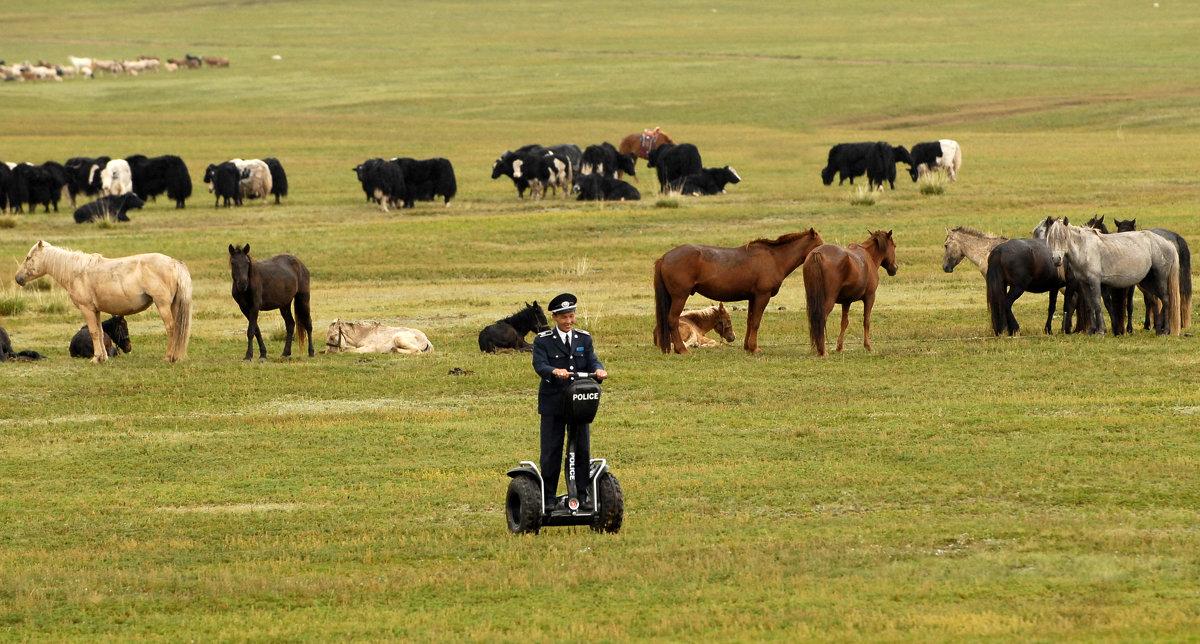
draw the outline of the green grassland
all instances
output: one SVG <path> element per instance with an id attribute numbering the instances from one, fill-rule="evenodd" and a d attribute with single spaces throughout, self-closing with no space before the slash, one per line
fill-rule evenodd
<path id="1" fill-rule="evenodd" d="M 135 350 L 99 366 L 67 358 L 66 343 L 83 321 L 57 283 L 0 284 L 1 323 L 16 345 L 50 357 L 0 368 L 0 639 L 21 641 L 384 640 L 1190 641 L 1200 629 L 1200 380 L 1196 337 L 1040 335 L 1046 297 L 1028 294 L 1017 303 L 1020 337 L 990 338 L 981 274 L 967 261 L 950 275 L 940 269 L 945 228 L 960 225 L 1022 237 L 1044 216 L 1128 218 L 1200 241 L 1200 91 L 1199 8 L 1182 2 L 835 3 L 281 2 L 79 4 L 54 1 L 5 8 L 0 60 L 216 55 L 231 58 L 230 68 L 0 85 L 0 160 L 39 162 L 79 156 L 181 155 L 197 187 L 185 211 L 160 198 L 119 226 L 74 225 L 69 212 L 0 215 L 0 262 L 11 274 L 37 239 L 110 257 L 157 250 L 185 261 L 195 282 L 190 359 L 166 365 L 162 323 L 152 311 L 129 318 Z M 652 260 L 682 242 L 733 245 L 812 227 L 833 243 L 860 242 L 871 228 L 895 231 L 900 273 L 882 279 L 872 324 L 873 353 L 862 349 L 861 306 L 854 306 L 846 353 L 818 360 L 809 346 L 802 281 L 794 275 L 768 307 L 755 357 L 740 350 L 745 310 L 734 312 L 737 344 L 668 357 L 652 347 Z M 593 454 L 608 458 L 626 493 L 625 528 L 616 536 L 562 528 L 516 538 L 504 529 L 505 470 L 537 454 L 536 380 L 526 355 L 480 355 L 475 334 L 486 324 L 565 290 L 581 297 L 580 315 L 611 375 L 593 437 Z M 656 125 L 701 149 L 706 165 L 733 165 L 745 180 L 721 195 L 658 208 L 651 175 L 639 164 L 641 203 L 519 202 L 508 179 L 489 179 L 498 154 L 529 142 L 593 144 Z M 331 319 L 371 319 L 424 329 L 436 354 L 280 358 L 282 322 L 265 313 L 271 359 L 243 364 L 245 322 L 231 298 L 226 245 L 249 243 L 256 257 L 293 252 L 311 268 L 318 350 Z M 832 143 L 867 139 L 910 145 L 941 137 L 963 144 L 963 170 L 943 195 L 922 195 L 905 175 L 871 207 L 850 205 L 850 186 L 823 187 L 818 174 Z M 351 168 L 371 156 L 450 157 L 459 177 L 458 199 L 385 214 L 365 201 Z M 209 162 L 275 155 L 288 169 L 292 192 L 281 205 L 215 209 L 199 177 Z"/>

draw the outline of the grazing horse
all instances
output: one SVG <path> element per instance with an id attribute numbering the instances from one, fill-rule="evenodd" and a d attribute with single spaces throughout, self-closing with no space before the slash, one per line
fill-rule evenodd
<path id="1" fill-rule="evenodd" d="M 344 322 L 335 318 L 328 328 L 325 353 L 351 352 L 356 353 L 400 353 L 409 354 L 430 353 L 434 352 L 434 347 L 423 332 L 414 328 L 388 326 L 373 322 Z"/>
<path id="2" fill-rule="evenodd" d="M 530 332 L 538 333 L 550 329 L 544 311 L 535 300 L 532 304 L 526 303 L 525 308 L 484 328 L 478 335 L 479 349 L 483 352 L 516 351 L 532 351 L 532 344 L 527 343 L 523 338 Z"/>
<path id="3" fill-rule="evenodd" d="M 1155 321 L 1155 329 L 1158 334 L 1178 335 L 1180 331 L 1180 277 L 1179 254 L 1173 243 L 1150 231 L 1119 232 L 1103 235 L 1098 230 L 1070 225 L 1068 218 L 1055 219 L 1046 230 L 1046 240 L 1055 264 L 1069 267 L 1078 283 L 1092 321 L 1091 332 L 1104 334 L 1106 330 L 1101 307 L 1101 286 L 1119 288 L 1139 285 L 1146 291 L 1151 291 L 1162 303 L 1162 309 Z M 1114 318 L 1114 326 L 1122 321 Z"/>
<path id="4" fill-rule="evenodd" d="M 1180 276 L 1180 304 L 1181 330 L 1191 327 L 1191 302 L 1192 292 L 1190 250 L 1186 241 L 1183 237 L 1172 231 L 1159 228 L 1148 229 L 1174 243 L 1178 251 L 1180 264 L 1179 270 Z M 1158 309 L 1159 303 L 1149 292 L 1143 292 L 1146 309 L 1144 324 L 1145 329 L 1151 328 L 1151 311 Z M 1126 221 L 1114 220 L 1118 232 L 1128 232 L 1136 230 L 1136 219 Z M 1132 293 L 1130 293 L 1129 310 L 1132 311 Z"/>
<path id="5" fill-rule="evenodd" d="M 114 357 L 120 352 L 129 353 L 133 350 L 127 324 L 123 316 L 113 316 L 102 323 L 104 348 L 109 357 Z M 95 352 L 86 324 L 75 335 L 70 342 L 68 350 L 71 357 L 80 358 L 90 357 Z"/>
<path id="6" fill-rule="evenodd" d="M 719 342 L 710 338 L 706 337 L 706 333 L 715 329 L 718 335 L 727 342 L 732 342 L 736 340 L 730 316 L 723 303 L 719 303 L 703 309 L 683 312 L 680 316 L 679 322 L 680 334 L 686 347 L 718 346 Z"/>
<path id="7" fill-rule="evenodd" d="M 848 312 L 852 303 L 861 300 L 864 305 L 864 347 L 870 351 L 870 319 L 879 280 L 878 269 L 882 266 L 891 277 L 898 271 L 895 256 L 895 242 L 890 231 L 870 231 L 870 237 L 861 244 L 851 244 L 845 248 L 832 244 L 824 244 L 813 250 L 804 266 L 803 272 L 810 330 L 810 343 L 819 356 L 827 356 L 825 328 L 828 317 L 837 303 L 842 305 L 841 329 L 836 348 L 838 352 L 844 351 L 844 338 L 849 323 Z"/>
<path id="8" fill-rule="evenodd" d="M 108 357 L 103 347 L 102 330 L 99 318 L 101 312 L 126 316 L 145 310 L 153 303 L 163 321 L 168 338 L 165 361 L 175 362 L 186 358 L 190 332 L 192 287 L 190 275 L 185 265 L 178 260 L 158 253 L 143 254 L 111 259 L 102 256 L 57 248 L 44 241 L 39 241 L 30 251 L 14 278 L 20 286 L 47 273 L 64 288 L 87 322 L 94 349 L 93 363 L 103 363 Z"/>
<path id="9" fill-rule="evenodd" d="M 942 267 L 945 273 L 951 273 L 958 264 L 965 258 L 976 264 L 982 274 L 986 278 L 988 266 L 988 256 L 995 247 L 1009 239 L 1005 237 L 988 235 L 970 228 L 960 226 L 953 229 L 949 229 L 944 244 L 944 253 Z"/>
<path id="10" fill-rule="evenodd" d="M 659 126 L 652 129 L 647 129 L 640 133 L 633 133 L 628 135 L 621 140 L 619 146 L 619 153 L 623 155 L 632 154 L 636 156 L 632 159 L 633 167 L 636 170 L 636 158 L 648 159 L 650 152 L 665 143 L 674 143 L 673 139 L 659 128 Z M 635 174 L 631 170 L 629 174 Z"/>
<path id="11" fill-rule="evenodd" d="M 806 231 L 787 234 L 773 240 L 756 239 L 740 247 L 729 248 L 690 244 L 679 246 L 667 252 L 655 262 L 654 275 L 656 314 L 654 342 L 664 352 L 689 353 L 680 334 L 679 319 L 687 299 L 691 294 L 698 293 L 713 300 L 724 302 L 749 300 L 749 308 L 744 349 L 752 353 L 759 353 L 757 334 L 761 319 L 770 298 L 777 294 L 784 279 L 803 263 L 809 252 L 824 243 L 819 233 L 812 228 Z"/>
<path id="12" fill-rule="evenodd" d="M 299 346 L 307 339 L 309 358 L 314 355 L 310 309 L 310 274 L 304 264 L 293 255 L 283 254 L 259 262 L 250 256 L 249 244 L 239 248 L 229 244 L 230 263 L 232 276 L 232 296 L 248 320 L 247 347 L 244 360 L 251 360 L 253 343 L 257 340 L 261 360 L 266 358 L 266 352 L 258 322 L 259 311 L 279 309 L 285 323 L 286 339 L 282 357 L 290 356 L 294 333 Z M 294 302 L 295 318 L 289 308 Z"/>

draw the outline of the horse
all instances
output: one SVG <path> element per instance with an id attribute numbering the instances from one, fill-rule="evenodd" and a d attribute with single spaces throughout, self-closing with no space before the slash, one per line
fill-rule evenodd
<path id="1" fill-rule="evenodd" d="M 18 285 L 48 274 L 64 288 L 85 319 L 94 346 L 93 363 L 103 363 L 108 357 L 103 348 L 99 313 L 127 316 L 143 311 L 153 303 L 163 321 L 168 338 L 165 361 L 175 362 L 185 359 L 190 332 L 192 283 L 190 273 L 181 261 L 156 252 L 111 259 L 99 255 L 57 248 L 42 240 L 32 247 L 14 278 Z"/>
<path id="2" fill-rule="evenodd" d="M 812 251 L 804 265 L 803 273 L 806 295 L 811 344 L 819 356 L 827 356 L 825 333 L 826 322 L 836 303 L 842 305 L 841 329 L 836 348 L 838 352 L 844 351 L 844 338 L 849 321 L 848 312 L 852 303 L 861 300 L 864 305 L 864 348 L 872 350 L 870 339 L 870 319 L 879 280 L 878 269 L 882 266 L 889 276 L 894 276 L 898 269 L 895 256 L 895 244 L 891 231 L 869 231 L 870 237 L 861 244 L 851 244 L 845 248 L 832 244 L 823 244 Z"/>
<path id="3" fill-rule="evenodd" d="M 1159 228 L 1148 229 L 1175 244 L 1179 255 L 1180 267 L 1180 304 L 1181 330 L 1191 327 L 1191 301 L 1192 293 L 1190 251 L 1188 244 L 1183 237 L 1172 231 Z M 1151 310 L 1157 310 L 1159 304 L 1148 292 L 1143 292 L 1146 311 L 1143 329 L 1151 329 Z M 1136 219 L 1126 221 L 1114 220 L 1117 232 L 1128 232 L 1136 230 Z M 1129 310 L 1132 311 L 1132 293 L 1130 293 Z"/>
<path id="4" fill-rule="evenodd" d="M 636 169 L 636 158 L 648 159 L 651 151 L 665 143 L 674 143 L 673 139 L 659 128 L 647 129 L 640 133 L 635 132 L 624 137 L 620 142 L 618 152 L 623 155 L 632 154 L 636 156 L 632 160 L 634 169 Z M 630 170 L 631 175 L 636 174 Z"/>
<path id="5" fill-rule="evenodd" d="M 414 328 L 388 326 L 373 322 L 345 322 L 335 318 L 328 328 L 325 353 L 351 352 L 356 353 L 392 353 L 415 354 L 434 352 L 434 347 L 423 332 Z"/>
<path id="6" fill-rule="evenodd" d="M 532 304 L 525 302 L 525 308 L 484 328 L 478 335 L 479 348 L 481 352 L 518 351 L 532 351 L 532 344 L 527 343 L 524 338 L 528 333 L 545 331 L 550 328 L 543 310 L 535 300 Z"/>
<path id="7" fill-rule="evenodd" d="M 259 262 L 250 256 L 250 246 L 239 247 L 228 245 L 232 279 L 232 296 L 248 320 L 247 334 L 247 347 L 244 360 L 249 361 L 252 356 L 253 343 L 257 339 L 260 359 L 266 359 L 266 352 L 258 322 L 259 311 L 278 309 L 285 323 L 286 339 L 282 357 L 290 357 L 294 333 L 298 345 L 302 345 L 307 337 L 309 358 L 314 355 L 310 309 L 310 274 L 304 264 L 293 255 L 283 254 Z M 295 318 L 289 308 L 294 302 Z"/>
<path id="8" fill-rule="evenodd" d="M 988 264 L 988 256 L 995 247 L 1008 240 L 1008 237 L 988 235 L 970 228 L 960 226 L 953 229 L 948 229 L 944 246 L 944 253 L 942 265 L 944 272 L 951 273 L 954 269 L 964 258 L 968 259 L 978 267 L 982 274 L 986 279 Z"/>
<path id="9" fill-rule="evenodd" d="M 1101 309 L 1101 286 L 1119 288 L 1140 285 L 1144 291 L 1152 291 L 1163 303 L 1162 310 L 1155 320 L 1155 329 L 1158 334 L 1178 335 L 1180 331 L 1180 265 L 1178 251 L 1173 243 L 1150 231 L 1121 232 L 1104 235 L 1094 229 L 1069 225 L 1068 218 L 1055 219 L 1046 229 L 1046 240 L 1055 264 L 1069 266 L 1080 285 L 1081 294 L 1089 305 L 1088 313 L 1092 321 L 1091 333 L 1105 334 L 1106 329 Z M 1124 322 L 1117 315 L 1112 323 L 1117 326 Z"/>
<path id="10" fill-rule="evenodd" d="M 719 303 L 703 309 L 683 312 L 680 316 L 679 323 L 680 334 L 685 346 L 690 347 L 715 346 L 720 345 L 718 341 L 706 337 L 706 333 L 715 329 L 718 335 L 727 342 L 734 342 L 736 338 L 729 314 L 723 303 Z"/>
<path id="11" fill-rule="evenodd" d="M 109 357 L 114 357 L 120 352 L 129 353 L 133 351 L 127 323 L 123 316 L 113 316 L 102 322 L 104 350 Z M 69 355 L 76 358 L 85 358 L 93 355 L 94 349 L 86 324 L 73 337 L 68 347 Z"/>
<path id="12" fill-rule="evenodd" d="M 729 248 L 689 244 L 676 247 L 656 260 L 654 270 L 656 323 L 654 331 L 654 343 L 664 352 L 689 353 L 680 334 L 679 319 L 687 299 L 692 294 L 697 293 L 720 302 L 750 300 L 744 349 L 752 353 L 759 353 L 757 334 L 761 319 L 770 298 L 777 294 L 784 279 L 803 263 L 809 252 L 824 243 L 819 233 L 811 228 L 806 231 L 782 235 L 775 240 L 759 239 L 753 240 L 740 247 Z"/>
<path id="13" fill-rule="evenodd" d="M 0 362 L 5 362 L 11 360 L 40 360 L 45 358 L 40 353 L 30 350 L 23 350 L 19 352 L 14 351 L 8 334 L 4 328 L 0 326 Z"/>

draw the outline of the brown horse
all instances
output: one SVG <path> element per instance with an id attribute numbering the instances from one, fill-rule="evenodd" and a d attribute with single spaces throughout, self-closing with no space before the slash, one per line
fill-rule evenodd
<path id="1" fill-rule="evenodd" d="M 824 243 L 819 233 L 811 228 L 806 231 L 787 234 L 773 240 L 761 239 L 751 241 L 741 247 L 729 248 L 689 244 L 676 247 L 655 261 L 654 278 L 656 309 L 655 344 L 666 354 L 673 349 L 680 354 L 689 353 L 680 335 L 679 318 L 690 294 L 698 293 L 713 300 L 724 302 L 749 300 L 749 309 L 744 347 L 747 352 L 758 353 L 757 332 L 764 311 L 771 297 L 777 294 L 784 279 L 803 263 L 808 252 Z"/>
<path id="2" fill-rule="evenodd" d="M 736 340 L 730 316 L 723 303 L 719 303 L 703 309 L 683 312 L 680 316 L 679 325 L 681 337 L 686 347 L 718 346 L 719 342 L 705 336 L 709 331 L 716 330 L 718 336 L 727 342 L 732 342 Z"/>
<path id="3" fill-rule="evenodd" d="M 298 345 L 302 347 L 307 338 L 308 356 L 314 357 L 310 309 L 310 273 L 300 260 L 292 255 L 283 254 L 259 262 L 250 256 L 249 243 L 242 247 L 229 246 L 233 297 L 248 320 L 246 360 L 251 360 L 253 344 L 257 339 L 261 359 L 266 359 L 266 352 L 258 322 L 259 311 L 279 309 L 285 323 L 286 337 L 283 357 L 290 357 L 294 333 Z M 290 309 L 294 302 L 295 318 Z"/>
<path id="4" fill-rule="evenodd" d="M 851 244 L 845 248 L 831 244 L 825 244 L 813 250 L 804 266 L 803 275 L 805 284 L 811 344 L 820 356 L 828 356 L 825 337 L 825 324 L 835 304 L 842 304 L 842 320 L 836 351 L 844 351 L 844 339 L 848 323 L 848 312 L 852 302 L 861 300 L 864 304 L 864 347 L 871 351 L 869 334 L 871 313 L 879 280 L 878 269 L 882 264 L 890 277 L 896 274 L 895 244 L 890 231 L 872 231 L 869 238 L 861 244 Z"/>
<path id="5" fill-rule="evenodd" d="M 621 140 L 619 146 L 620 155 L 634 154 L 633 164 L 636 169 L 636 157 L 648 159 L 650 151 L 665 143 L 674 143 L 673 139 L 659 128 L 648 129 L 641 133 L 633 133 L 628 135 Z"/>

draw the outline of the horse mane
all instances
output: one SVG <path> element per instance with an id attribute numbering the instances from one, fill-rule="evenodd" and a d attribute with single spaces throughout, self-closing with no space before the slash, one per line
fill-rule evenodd
<path id="1" fill-rule="evenodd" d="M 782 246 L 793 242 L 800 238 L 812 234 L 812 229 L 800 232 L 784 234 L 775 239 L 771 239 L 761 238 L 749 241 L 745 245 L 746 249 L 755 244 L 771 246 Z"/>
<path id="2" fill-rule="evenodd" d="M 993 239 L 998 238 L 1007 240 L 1008 238 L 1003 236 L 984 233 L 972 228 L 964 226 L 958 226 L 950 230 L 951 232 L 955 232 L 974 237 L 984 239 Z"/>
<path id="3" fill-rule="evenodd" d="M 720 308 L 720 304 L 714 304 L 706 308 L 682 312 L 680 317 L 700 321 L 706 321 L 718 317 Z"/>

